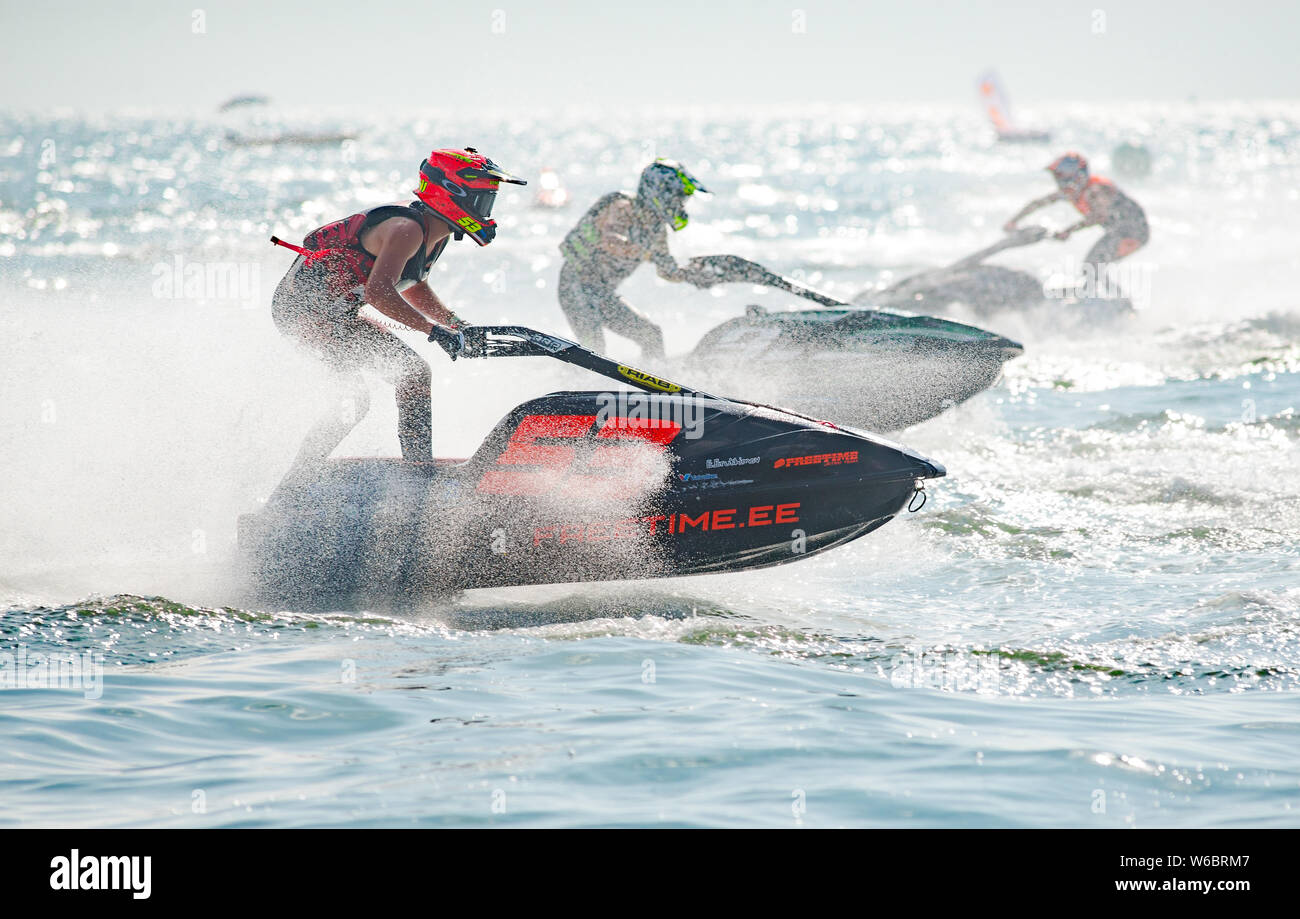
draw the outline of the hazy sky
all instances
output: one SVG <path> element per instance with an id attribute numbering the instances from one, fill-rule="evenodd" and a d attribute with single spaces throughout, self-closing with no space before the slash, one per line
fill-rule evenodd
<path id="1" fill-rule="evenodd" d="M 1161 0 L 966 0 L 867 0 L 752 0 L 628 2 L 624 0 L 456 0 L 190 0 L 181 3 L 162 0 L 0 0 L 0 28 L 6 43 L 0 63 L 0 106 L 72 105 L 90 110 L 145 105 L 193 106 L 205 112 L 230 95 L 256 90 L 284 103 L 384 101 L 396 106 L 558 104 L 739 103 L 773 101 L 971 101 L 975 74 L 996 64 L 1015 100 L 1299 98 L 1300 2 Z"/>

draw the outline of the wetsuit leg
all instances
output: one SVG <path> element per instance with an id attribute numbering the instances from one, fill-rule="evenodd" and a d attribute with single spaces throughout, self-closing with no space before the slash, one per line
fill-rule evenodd
<path id="1" fill-rule="evenodd" d="M 1100 278 L 1104 272 L 1106 265 L 1118 258 L 1118 250 L 1123 237 L 1116 233 L 1107 231 L 1091 248 L 1084 259 L 1085 265 L 1091 265 Z"/>
<path id="2" fill-rule="evenodd" d="M 635 341 L 645 358 L 664 358 L 664 345 L 662 332 L 658 326 L 623 300 L 613 289 L 586 281 L 567 265 L 561 271 L 559 294 L 561 306 L 583 345 L 598 352 L 604 351 L 603 328 Z"/>
<path id="3" fill-rule="evenodd" d="M 432 375 L 430 366 L 419 354 L 393 335 L 364 320 L 354 319 L 348 327 L 350 337 L 360 351 L 365 368 L 377 373 L 394 386 L 398 415 L 398 436 L 403 459 L 416 462 L 432 462 L 432 406 L 431 391 Z"/>
<path id="4" fill-rule="evenodd" d="M 1120 291 L 1117 280 L 1111 277 L 1109 273 L 1110 266 L 1138 250 L 1147 242 L 1148 234 L 1145 224 L 1140 225 L 1124 225 L 1108 228 L 1104 235 L 1090 249 L 1084 260 L 1085 271 L 1091 270 L 1093 290 L 1094 294 L 1102 295 L 1098 292 L 1109 289 Z"/>
<path id="5" fill-rule="evenodd" d="M 356 315 L 359 303 L 352 297 L 336 298 L 319 279 L 295 265 L 278 287 L 273 302 L 273 317 L 279 329 L 319 357 L 335 374 L 342 401 L 318 420 L 305 440 L 296 464 L 321 464 L 368 412 L 369 398 L 360 370 L 374 371 L 394 386 L 399 416 L 399 439 L 404 460 L 431 462 L 431 369 L 421 356 L 395 336 Z"/>
<path id="6" fill-rule="evenodd" d="M 1084 262 L 1094 265 L 1099 277 L 1107 264 L 1117 261 L 1135 252 L 1149 241 L 1149 232 L 1146 222 L 1140 219 L 1126 220 L 1107 227 L 1105 233 L 1089 251 Z"/>
<path id="7" fill-rule="evenodd" d="M 561 269 L 558 285 L 558 297 L 559 303 L 577 341 L 585 347 L 598 353 L 603 353 L 605 341 L 600 313 L 587 293 L 587 289 L 578 278 L 578 274 L 566 263 Z"/>
<path id="8" fill-rule="evenodd" d="M 319 416 L 305 436 L 287 478 L 314 478 L 331 454 L 369 410 L 369 394 L 364 380 L 359 372 L 335 373 L 333 385 L 337 397 L 332 406 Z"/>
<path id="9" fill-rule="evenodd" d="M 609 330 L 632 340 L 640 347 L 643 358 L 652 359 L 661 359 L 665 356 L 662 329 L 611 291 L 600 302 L 602 319 Z"/>

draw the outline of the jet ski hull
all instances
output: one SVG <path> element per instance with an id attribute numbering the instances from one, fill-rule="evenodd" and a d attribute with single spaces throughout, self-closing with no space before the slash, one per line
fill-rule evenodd
<path id="1" fill-rule="evenodd" d="M 888 311 L 854 308 L 825 309 L 770 313 L 752 306 L 746 316 L 733 319 L 706 334 L 688 359 L 689 372 L 716 391 L 748 393 L 754 401 L 773 402 L 810 415 L 866 429 L 891 431 L 925 421 L 985 390 L 999 379 L 1004 363 L 1024 352 L 1018 343 L 986 331 L 939 318 Z"/>
<path id="2" fill-rule="evenodd" d="M 882 291 L 866 291 L 854 298 L 856 304 L 944 312 L 956 307 L 964 310 L 979 321 L 1012 315 L 1024 317 L 1033 325 L 1048 324 L 1055 328 L 1112 323 L 1134 315 L 1135 311 L 1130 300 L 1122 297 L 1108 298 L 1067 296 L 1047 297 L 1041 282 L 1031 274 L 997 265 L 978 265 L 961 270 L 943 269 L 914 276 Z"/>
<path id="3" fill-rule="evenodd" d="M 567 392 L 530 401 L 502 421 L 473 458 L 457 465 L 429 467 L 387 459 L 333 460 L 309 479 L 280 487 L 262 512 L 241 518 L 239 545 L 253 592 L 260 600 L 304 607 L 350 608 L 487 587 L 653 578 L 744 570 L 794 561 L 854 540 L 886 523 L 908 505 L 922 480 L 946 474 L 940 465 L 878 437 L 754 405 L 690 396 Z"/>

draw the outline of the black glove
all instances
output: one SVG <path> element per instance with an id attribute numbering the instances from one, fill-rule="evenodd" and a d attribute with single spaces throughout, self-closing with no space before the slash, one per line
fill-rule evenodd
<path id="1" fill-rule="evenodd" d="M 465 352 L 465 338 L 462 331 L 450 328 L 434 323 L 431 331 L 428 337 L 428 341 L 435 343 L 444 350 L 453 362 Z"/>
<path id="2" fill-rule="evenodd" d="M 709 267 L 688 264 L 683 272 L 683 280 L 701 289 L 707 289 L 719 283 L 721 279 L 717 271 Z"/>

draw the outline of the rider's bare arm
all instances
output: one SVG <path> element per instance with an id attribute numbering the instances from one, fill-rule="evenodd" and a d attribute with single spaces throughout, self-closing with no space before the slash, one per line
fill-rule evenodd
<path id="1" fill-rule="evenodd" d="M 679 265 L 669 251 L 667 240 L 667 229 L 661 226 L 655 236 L 649 259 L 655 264 L 658 276 L 666 280 L 674 282 L 680 282 L 688 279 L 688 272 Z"/>
<path id="2" fill-rule="evenodd" d="M 1034 200 L 1026 205 L 1012 218 L 1004 226 L 1004 230 L 1010 232 L 1016 229 L 1016 224 L 1030 214 L 1049 205 L 1065 199 L 1065 195 L 1059 190 Z"/>
<path id="3" fill-rule="evenodd" d="M 395 286 L 405 265 L 424 246 L 424 232 L 422 227 L 411 219 L 390 219 L 381 223 L 368 232 L 365 239 L 365 246 L 377 256 L 364 289 L 364 300 L 388 317 L 412 329 L 427 335 L 433 330 L 433 322 L 398 292 Z"/>
<path id="4" fill-rule="evenodd" d="M 1096 222 L 1094 221 L 1084 220 L 1072 225 L 1057 231 L 1052 234 L 1055 239 L 1062 240 L 1068 239 L 1073 233 L 1092 225 Z"/>
<path id="5" fill-rule="evenodd" d="M 426 282 L 420 282 L 402 292 L 402 296 L 423 315 L 441 324 L 457 328 L 468 324 L 448 308 Z"/>

